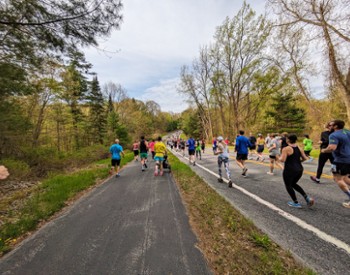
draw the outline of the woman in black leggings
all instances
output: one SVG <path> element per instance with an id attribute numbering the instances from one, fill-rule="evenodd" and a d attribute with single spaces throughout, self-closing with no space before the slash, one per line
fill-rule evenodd
<path id="1" fill-rule="evenodd" d="M 300 150 L 296 143 L 298 137 L 294 134 L 290 134 L 287 138 L 288 147 L 283 148 L 281 156 L 279 160 L 282 162 L 285 162 L 283 173 L 283 178 L 287 191 L 292 199 L 294 201 L 288 202 L 289 206 L 297 208 L 302 208 L 301 204 L 298 202 L 295 191 L 299 192 L 304 198 L 308 206 L 312 206 L 314 203 L 314 199 L 308 196 L 302 188 L 297 183 L 302 176 L 303 172 L 303 167 L 301 162 L 308 159 L 304 152 Z"/>

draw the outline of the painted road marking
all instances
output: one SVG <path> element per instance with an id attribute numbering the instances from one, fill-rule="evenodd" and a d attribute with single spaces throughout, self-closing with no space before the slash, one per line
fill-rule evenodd
<path id="1" fill-rule="evenodd" d="M 260 203 L 275 211 L 280 215 L 285 218 L 293 222 L 302 228 L 309 231 L 313 233 L 321 239 L 329 243 L 334 245 L 339 248 L 345 250 L 350 255 L 350 246 L 346 243 L 330 235 L 307 223 L 299 218 L 294 216 L 287 212 L 279 208 L 273 204 L 264 200 L 261 198 L 241 187 L 233 183 L 232 187 L 240 191 Z M 202 169 L 215 176 L 215 177 L 219 177 L 219 175 L 205 167 L 201 165 L 196 163 L 196 166 Z M 224 179 L 223 179 L 227 184 L 228 180 Z M 186 157 L 182 157 L 188 160 L 190 160 Z M 176 154 L 181 155 L 177 151 Z"/>

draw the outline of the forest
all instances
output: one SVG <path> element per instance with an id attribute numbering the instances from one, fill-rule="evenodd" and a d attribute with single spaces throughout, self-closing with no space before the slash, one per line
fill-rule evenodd
<path id="1" fill-rule="evenodd" d="M 55 171 L 71 169 L 108 156 L 108 148 L 117 136 L 126 149 L 142 135 L 152 138 L 181 128 L 186 134 L 209 141 L 217 134 L 234 139 L 239 129 L 245 129 L 247 133 L 293 132 L 301 135 L 307 132 L 316 142 L 325 122 L 337 118 L 350 122 L 350 27 L 349 1 L 268 0 L 265 15 L 258 15 L 245 1 L 236 15 L 224 19 L 213 34 L 214 42 L 201 48 L 191 64 L 184 64 L 179 73 L 181 80 L 177 89 L 192 106 L 180 114 L 164 112 L 155 101 L 142 101 L 129 97 L 122 83 L 100 83 L 98 76 L 84 54 L 83 47 L 98 46 L 97 38 L 108 36 L 122 27 L 122 2 L 113 0 L 63 1 L 11 0 L 0 3 L 0 163 L 6 165 L 11 173 L 11 180 L 44 177 Z M 310 87 L 312 78 L 322 75 L 322 85 L 327 93 L 320 98 Z"/>

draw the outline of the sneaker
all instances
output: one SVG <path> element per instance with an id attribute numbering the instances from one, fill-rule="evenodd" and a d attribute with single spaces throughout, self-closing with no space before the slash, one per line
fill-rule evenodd
<path id="1" fill-rule="evenodd" d="M 163 171 L 161 171 L 160 174 L 160 176 L 163 176 Z"/>
<path id="2" fill-rule="evenodd" d="M 141 170 L 143 173 L 145 170 L 143 166 Z"/>
<path id="3" fill-rule="evenodd" d="M 193 162 L 193 166 L 197 165 L 195 164 L 197 163 Z"/>
<path id="4" fill-rule="evenodd" d="M 259 161 L 260 157 L 258 157 L 257 156 L 256 161 Z"/>
<path id="5" fill-rule="evenodd" d="M 144 162 L 144 167 L 147 168 L 148 168 L 147 164 L 145 163 Z"/>
<path id="6" fill-rule="evenodd" d="M 267 172 L 268 175 L 274 175 L 274 173 L 272 172 Z"/>
<path id="7" fill-rule="evenodd" d="M 350 208 L 350 200 L 342 203 L 343 207 L 348 208 Z"/>
<path id="8" fill-rule="evenodd" d="M 245 176 L 246 176 L 246 172 L 249 170 L 247 168 L 243 168 L 242 175 Z"/>
<path id="9" fill-rule="evenodd" d="M 120 175 L 118 172 L 115 177 L 117 178 L 121 176 Z"/>
<path id="10" fill-rule="evenodd" d="M 265 160 L 264 156 L 261 160 L 261 162 L 264 162 Z"/>
<path id="11" fill-rule="evenodd" d="M 315 183 L 320 184 L 320 180 L 318 179 L 314 176 L 310 176 L 310 179 L 315 182 Z"/>
<path id="12" fill-rule="evenodd" d="M 232 188 L 232 183 L 231 179 L 228 183 L 228 187 L 231 188 Z"/>
<path id="13" fill-rule="evenodd" d="M 305 198 L 305 199 L 307 203 L 307 204 L 310 208 L 314 203 L 314 199 L 308 196 Z"/>
<path id="14" fill-rule="evenodd" d="M 296 203 L 292 201 L 291 201 L 287 203 L 290 207 L 298 208 L 302 208 L 301 204 L 300 203 Z"/>
<path id="15" fill-rule="evenodd" d="M 222 178 L 218 178 L 218 182 L 223 183 L 223 179 Z"/>
<path id="16" fill-rule="evenodd" d="M 154 176 L 158 176 L 158 172 L 156 170 L 154 173 Z"/>

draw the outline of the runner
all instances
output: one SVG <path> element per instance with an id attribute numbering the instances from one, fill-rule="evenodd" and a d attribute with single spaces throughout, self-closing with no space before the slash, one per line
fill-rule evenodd
<path id="1" fill-rule="evenodd" d="M 203 138 L 201 141 L 201 146 L 202 152 L 204 155 L 205 151 L 205 141 Z"/>
<path id="2" fill-rule="evenodd" d="M 155 142 L 155 141 L 153 138 L 151 142 L 149 142 L 148 146 L 152 156 L 152 160 L 154 160 L 155 154 L 154 148 Z"/>
<path id="3" fill-rule="evenodd" d="M 159 136 L 154 146 L 155 156 L 154 158 L 156 162 L 154 174 L 156 176 L 158 176 L 158 168 L 160 171 L 160 176 L 164 175 L 163 174 L 163 166 L 164 156 L 166 153 L 166 147 L 164 143 L 162 142 L 162 138 Z"/>
<path id="4" fill-rule="evenodd" d="M 136 139 L 133 144 L 134 160 L 137 161 L 138 161 L 139 151 L 139 143 Z"/>
<path id="5" fill-rule="evenodd" d="M 242 168 L 242 176 L 245 177 L 248 169 L 245 166 L 245 160 L 247 160 L 248 153 L 248 149 L 251 145 L 247 137 L 244 136 L 244 131 L 240 129 L 239 134 L 236 139 L 235 148 L 235 149 L 237 153 L 236 158 L 236 162 L 239 167 Z"/>
<path id="6" fill-rule="evenodd" d="M 297 184 L 302 176 L 303 172 L 303 167 L 301 162 L 307 160 L 307 157 L 304 152 L 302 152 L 296 144 L 297 138 L 296 134 L 290 134 L 287 139 L 288 146 L 285 147 L 282 151 L 281 157 L 278 160 L 285 163 L 283 173 L 283 178 L 285 185 L 286 189 L 293 201 L 288 202 L 289 206 L 297 208 L 301 208 L 302 207 L 298 200 L 296 196 L 295 190 L 303 196 L 306 201 L 308 206 L 311 207 L 314 203 L 314 199 L 308 196 L 305 192 L 302 187 Z"/>
<path id="7" fill-rule="evenodd" d="M 281 140 L 280 138 L 281 144 L 281 149 L 282 151 L 284 147 L 288 146 L 287 140 L 288 134 L 287 132 L 283 132 L 281 135 Z"/>
<path id="8" fill-rule="evenodd" d="M 256 156 L 257 155 L 256 148 L 256 144 L 257 140 L 255 136 L 251 133 L 250 132 L 249 141 L 251 145 L 249 148 L 249 152 L 248 159 L 252 160 L 253 158 L 253 152 Z"/>
<path id="9" fill-rule="evenodd" d="M 124 154 L 122 146 L 119 143 L 119 139 L 115 139 L 115 143 L 110 147 L 111 159 L 111 167 L 110 174 L 113 174 L 114 171 L 116 171 L 116 177 L 120 177 L 119 171 L 120 169 L 121 154 L 124 158 Z"/>
<path id="10" fill-rule="evenodd" d="M 185 152 L 186 144 L 185 140 L 181 139 L 180 140 L 179 145 L 180 155 L 181 153 L 184 158 L 185 156 Z"/>
<path id="11" fill-rule="evenodd" d="M 141 170 L 144 171 L 146 167 L 147 169 L 147 165 L 148 151 L 148 142 L 146 141 L 144 136 L 141 136 L 141 140 L 139 145 L 140 151 L 141 166 Z"/>
<path id="12" fill-rule="evenodd" d="M 271 142 L 269 144 L 269 149 L 268 147 L 269 152 L 270 164 L 270 169 L 268 173 L 267 171 L 267 174 L 272 175 L 274 175 L 274 169 L 275 165 L 279 167 L 279 168 L 283 170 L 283 166 L 279 163 L 278 158 L 278 157 L 280 154 L 280 142 L 277 137 L 279 135 L 275 133 L 273 133 Z"/>
<path id="13" fill-rule="evenodd" d="M 200 161 L 201 159 L 201 143 L 199 139 L 197 139 L 196 143 L 195 154 L 197 161 L 198 159 L 198 157 Z"/>
<path id="14" fill-rule="evenodd" d="M 349 190 L 350 182 L 350 177 L 349 179 L 350 171 L 350 131 L 344 128 L 345 122 L 341 120 L 334 120 L 329 123 L 331 130 L 335 131 L 329 135 L 329 144 L 327 148 L 321 150 L 322 153 L 333 153 L 335 169 L 334 168 L 333 175 L 334 181 L 338 184 L 339 188 L 348 196 L 348 200 L 343 203 L 342 205 L 347 208 L 350 208 L 350 188 Z"/>
<path id="15" fill-rule="evenodd" d="M 228 187 L 231 188 L 232 186 L 231 175 L 229 169 L 229 151 L 228 146 L 225 141 L 224 143 L 222 135 L 217 138 L 218 143 L 217 146 L 217 150 L 215 151 L 215 155 L 218 155 L 218 167 L 219 177 L 218 181 L 221 182 L 223 182 L 222 175 L 222 171 L 221 169 L 223 163 L 224 165 L 228 180 Z"/>
<path id="16" fill-rule="evenodd" d="M 308 134 L 305 134 L 304 137 L 305 137 L 303 141 L 304 147 L 304 151 L 305 155 L 309 158 L 305 163 L 312 162 L 313 160 L 313 159 L 310 155 L 311 150 L 312 152 L 313 146 L 313 141 L 310 139 Z"/>
<path id="17" fill-rule="evenodd" d="M 258 134 L 257 142 L 258 148 L 257 147 L 257 152 L 258 156 L 257 161 L 260 159 L 261 162 L 264 162 L 265 159 L 263 155 L 265 140 L 261 133 Z"/>
<path id="18" fill-rule="evenodd" d="M 212 141 L 213 154 L 214 153 L 215 154 L 217 147 L 217 141 L 215 136 Z"/>
<path id="19" fill-rule="evenodd" d="M 195 165 L 195 151 L 196 143 L 194 139 L 193 139 L 191 135 L 190 137 L 187 141 L 188 150 L 189 158 L 189 164 L 193 164 L 194 167 Z"/>
<path id="20" fill-rule="evenodd" d="M 310 176 L 310 179 L 316 183 L 320 184 L 320 179 L 322 174 L 325 163 L 326 163 L 328 159 L 332 165 L 334 161 L 334 158 L 332 154 L 333 153 L 321 153 L 322 149 L 324 149 L 328 147 L 329 143 L 329 137 L 332 132 L 331 129 L 330 123 L 327 123 L 325 126 L 326 131 L 321 132 L 320 142 L 319 140 L 320 148 L 320 154 L 318 160 L 318 166 L 316 176 Z"/>

